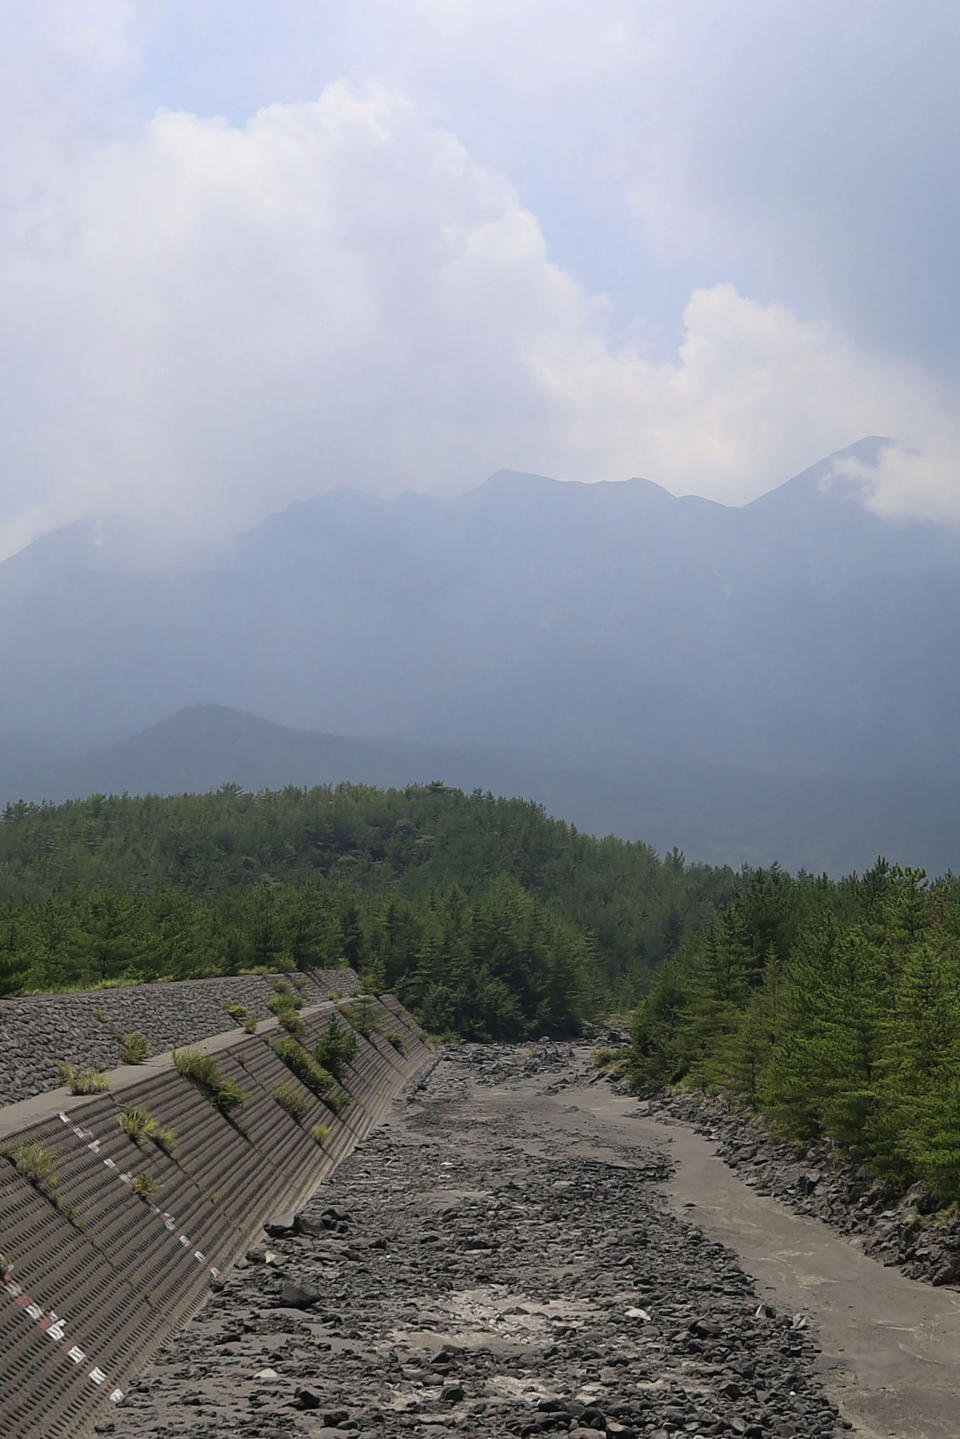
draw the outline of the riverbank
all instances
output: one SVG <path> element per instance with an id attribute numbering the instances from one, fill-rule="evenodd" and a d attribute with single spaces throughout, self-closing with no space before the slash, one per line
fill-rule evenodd
<path id="1" fill-rule="evenodd" d="M 715 1144 L 722 1157 L 756 1193 L 772 1195 L 797 1213 L 823 1220 L 884 1265 L 899 1266 L 908 1277 L 940 1286 L 960 1283 L 960 1219 L 954 1206 L 943 1210 L 923 1184 L 914 1184 L 905 1194 L 873 1175 L 866 1165 L 852 1162 L 828 1141 L 809 1146 L 802 1156 L 775 1138 L 744 1109 L 721 1099 L 697 1094 L 662 1094 L 637 1105 L 637 1112 L 680 1119 Z"/>

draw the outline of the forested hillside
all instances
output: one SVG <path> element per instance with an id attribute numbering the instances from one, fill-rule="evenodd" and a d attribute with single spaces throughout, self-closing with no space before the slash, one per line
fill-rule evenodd
<path id="1" fill-rule="evenodd" d="M 0 822 L 0 992 L 13 993 L 103 982 L 232 973 L 244 969 L 355 965 L 375 987 L 392 987 L 434 1029 L 484 1037 L 574 1031 L 584 1017 L 634 1002 L 654 968 L 721 910 L 743 881 L 730 870 L 687 865 L 679 852 L 662 859 L 646 845 L 584 836 L 531 803 L 432 785 L 385 791 L 353 785 L 245 793 L 230 785 L 212 794 L 138 798 L 98 796 L 58 806 L 7 805 Z"/>
<path id="2" fill-rule="evenodd" d="M 767 1117 L 782 1134 L 802 1142 L 826 1135 L 869 1158 L 878 1171 L 906 1183 L 920 1178 L 942 1197 L 960 1197 L 960 879 L 951 875 L 930 884 L 922 871 L 894 868 L 881 860 L 867 874 L 835 883 L 803 874 L 794 879 L 776 870 L 755 873 L 722 915 L 686 941 L 659 971 L 633 1019 L 633 1069 L 638 1085 L 684 1080 L 694 1086 L 732 1090 Z"/>
<path id="3" fill-rule="evenodd" d="M 107 515 L 45 535 L 0 566 L 0 799 L 62 800 L 94 792 L 210 790 L 229 778 L 251 789 L 339 780 L 394 786 L 440 778 L 457 787 L 534 796 L 593 834 L 612 832 L 714 863 L 784 864 L 841 874 L 866 868 L 877 853 L 908 853 L 934 873 L 954 863 L 960 773 L 954 734 L 960 687 L 960 544 L 958 527 L 883 517 L 862 502 L 863 477 L 886 453 L 876 436 L 827 458 L 742 508 L 672 494 L 641 478 L 594 485 L 505 472 L 462 496 L 407 494 L 390 499 L 336 489 L 299 504 L 187 563 L 156 552 L 152 538 Z"/>

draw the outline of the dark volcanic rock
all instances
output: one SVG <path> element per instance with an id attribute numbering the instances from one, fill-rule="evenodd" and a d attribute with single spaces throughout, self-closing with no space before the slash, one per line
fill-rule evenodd
<path id="1" fill-rule="evenodd" d="M 279 1302 L 282 1307 L 305 1309 L 309 1308 L 316 1304 L 321 1297 L 319 1290 L 307 1285 L 301 1285 L 285 1279 L 281 1284 L 279 1296 Z"/>
<path id="2" fill-rule="evenodd" d="M 812 1340 L 760 1298 L 730 1252 L 672 1214 L 658 1188 L 669 1167 L 662 1155 L 606 1137 L 598 1150 L 589 1117 L 553 1104 L 546 1118 L 534 1100 L 590 1078 L 589 1051 L 551 1043 L 524 1047 L 463 1045 L 449 1053 L 424 1084 L 395 1106 L 392 1121 L 352 1155 L 297 1217 L 293 1231 L 272 1239 L 277 1265 L 249 1264 L 237 1269 L 132 1391 L 115 1416 L 125 1439 L 204 1439 L 220 1434 L 339 1439 L 410 1439 L 455 1433 L 469 1439 L 578 1434 L 581 1439 L 673 1439 L 741 1434 L 752 1439 L 812 1439 L 833 1434 L 838 1421 L 816 1378 Z"/>

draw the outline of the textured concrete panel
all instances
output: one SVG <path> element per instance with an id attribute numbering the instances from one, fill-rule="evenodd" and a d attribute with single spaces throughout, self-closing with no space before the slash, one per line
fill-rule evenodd
<path id="1" fill-rule="evenodd" d="M 273 1051 L 283 1032 L 272 1020 L 251 1037 L 237 1030 L 199 1046 L 216 1055 L 221 1074 L 236 1080 L 248 1096 L 240 1110 L 224 1116 L 201 1086 L 176 1072 L 168 1055 L 112 1072 L 107 1094 L 73 1098 L 60 1089 L 0 1110 L 0 1142 L 6 1162 L 0 1162 L 0 1439 L 81 1439 L 114 1408 L 121 1433 L 122 1397 L 130 1381 L 170 1334 L 200 1306 L 211 1282 L 237 1259 L 272 1214 L 298 1207 L 385 1113 L 398 1090 L 422 1068 L 430 1053 L 414 1023 L 395 1002 L 370 1005 L 381 1032 L 358 1038 L 358 1055 L 336 1088 L 346 1107 L 339 1116 L 301 1085 Z M 121 1130 L 121 1116 L 132 1107 L 144 1107 L 156 1123 L 175 1132 L 169 1154 L 148 1136 L 133 1140 Z M 302 1011 L 308 1053 L 333 1014 L 346 1021 L 330 1002 Z M 274 1099 L 274 1090 L 289 1082 L 306 1102 L 305 1114 L 297 1121 Z M 50 1170 L 48 1179 L 23 1173 L 31 1156 L 43 1156 Z M 382 1036 L 386 1029 L 403 1036 L 403 1053 Z M 330 1131 L 321 1147 L 310 1134 L 317 1123 Z"/>
<path id="2" fill-rule="evenodd" d="M 119 1045 L 124 1033 L 139 1030 L 147 1039 L 151 1056 L 232 1031 L 237 1021 L 229 1017 L 223 1005 L 244 1005 L 259 1021 L 270 1018 L 265 1002 L 274 995 L 273 978 L 265 975 L 242 975 L 117 987 L 100 990 L 0 999 L 0 1104 L 10 1104 L 48 1090 L 59 1082 L 59 1060 L 67 1060 L 79 1068 L 114 1069 L 119 1063 Z M 298 975 L 306 1004 L 317 1005 L 333 990 L 349 994 L 357 987 L 357 977 L 349 968 Z"/>

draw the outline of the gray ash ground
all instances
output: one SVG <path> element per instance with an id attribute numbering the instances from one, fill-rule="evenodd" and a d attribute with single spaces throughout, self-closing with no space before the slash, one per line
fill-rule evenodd
<path id="1" fill-rule="evenodd" d="M 901 1194 L 893 1182 L 880 1180 L 866 1165 L 849 1159 L 831 1140 L 810 1145 L 804 1157 L 763 1129 L 747 1109 L 724 1099 L 701 1094 L 661 1093 L 638 1106 L 638 1113 L 678 1118 L 714 1142 L 724 1160 L 756 1193 L 772 1195 L 798 1213 L 823 1220 L 884 1265 L 901 1267 L 907 1276 L 937 1285 L 960 1285 L 960 1224 L 954 1207 L 937 1201 L 922 1183 Z"/>
<path id="2" fill-rule="evenodd" d="M 297 1231 L 267 1238 L 148 1370 L 102 1432 L 138 1439 L 199 1439 L 207 1435 L 272 1436 L 506 1436 L 554 1433 L 630 1435 L 743 1435 L 750 1439 L 808 1439 L 837 1433 L 841 1421 L 819 1385 L 813 1341 L 793 1317 L 764 1306 L 732 1254 L 671 1214 L 659 1188 L 667 1166 L 662 1156 L 596 1133 L 595 1123 L 568 1100 L 588 1081 L 588 1049 L 540 1045 L 514 1048 L 465 1046 L 448 1054 L 418 1091 L 397 1102 L 391 1121 L 344 1164 L 303 1212 Z"/>

